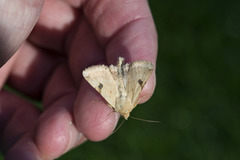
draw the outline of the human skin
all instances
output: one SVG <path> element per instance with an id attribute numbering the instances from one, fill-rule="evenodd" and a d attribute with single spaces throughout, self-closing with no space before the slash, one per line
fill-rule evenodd
<path id="1" fill-rule="evenodd" d="M 124 57 L 128 63 L 138 60 L 146 60 L 156 64 L 157 50 L 157 34 L 147 0 L 49 0 L 45 1 L 42 9 L 43 0 L 1 0 L 0 5 L 0 20 L 5 23 L 0 23 L 0 42 L 5 45 L 0 47 L 1 68 L 0 73 L 0 88 L 7 81 L 7 83 L 28 96 L 41 100 L 43 105 L 42 113 L 32 104 L 20 97 L 3 90 L 0 93 L 0 127 L 1 149 L 7 159 L 54 159 L 58 157 L 87 140 L 100 141 L 110 136 L 117 123 L 119 115 L 108 106 L 103 99 L 82 77 L 82 70 L 87 67 L 98 63 L 115 64 L 119 56 Z M 150 77 L 140 96 L 141 103 L 147 101 L 154 92 L 155 84 L 155 72 Z"/>

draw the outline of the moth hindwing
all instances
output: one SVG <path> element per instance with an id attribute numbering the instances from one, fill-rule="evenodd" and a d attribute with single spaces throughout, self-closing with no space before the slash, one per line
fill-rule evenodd
<path id="1" fill-rule="evenodd" d="M 107 102 L 110 106 L 112 108 L 117 112 L 118 112 L 126 119 L 129 117 L 130 113 L 135 107 L 139 101 L 139 96 L 142 90 L 153 70 L 153 66 L 151 62 L 143 61 L 136 61 L 132 63 L 128 64 L 124 64 L 124 58 L 119 57 L 118 62 L 116 66 L 112 65 L 108 66 L 104 65 L 97 65 L 86 68 L 83 72 L 83 77 L 87 80 L 90 85 L 98 91 Z"/>

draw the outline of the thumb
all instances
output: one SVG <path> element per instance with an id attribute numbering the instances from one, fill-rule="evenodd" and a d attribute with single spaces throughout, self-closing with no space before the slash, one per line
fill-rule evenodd
<path id="1" fill-rule="evenodd" d="M 24 41 L 30 33 L 36 23 L 41 11 L 43 3 L 44 0 L 1 0 L 0 3 L 0 58 L 0 69 L 11 57 L 19 48 Z"/>

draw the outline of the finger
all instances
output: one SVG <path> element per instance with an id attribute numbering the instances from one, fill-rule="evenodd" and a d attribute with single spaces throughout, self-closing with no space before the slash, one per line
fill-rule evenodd
<path id="1" fill-rule="evenodd" d="M 84 142 L 87 139 L 75 128 L 75 121 L 73 117 L 73 105 L 77 94 L 77 90 L 70 74 L 67 66 L 63 64 L 57 68 L 47 84 L 44 92 L 43 103 L 44 107 L 44 111 L 38 121 L 37 126 L 35 131 L 34 140 L 36 143 L 37 147 L 42 156 L 46 159 L 54 159 L 58 157 L 72 148 Z"/>
<path id="2" fill-rule="evenodd" d="M 22 92 L 32 97 L 40 98 L 44 87 L 53 71 L 59 61 L 59 57 L 56 57 L 49 53 L 49 51 L 44 50 L 37 47 L 26 42 L 21 48 L 21 49 L 18 54 L 20 55 L 17 59 L 11 71 L 10 78 L 9 76 L 8 82 L 10 85 Z"/>
<path id="3" fill-rule="evenodd" d="M 152 62 L 155 66 L 157 54 L 157 36 L 156 31 L 149 7 L 146 0 L 108 1 L 104 0 L 100 1 L 89 0 L 85 5 L 84 11 L 90 23 L 91 23 L 99 41 L 106 49 L 106 56 L 108 64 L 115 64 L 119 56 L 126 58 L 126 62 L 132 62 L 138 60 L 146 60 Z M 143 96 L 141 102 L 145 101 L 150 98 L 154 90 L 155 86 L 155 74 L 152 74 L 142 92 L 141 96 Z"/>
<path id="4" fill-rule="evenodd" d="M 25 134 L 32 131 L 39 113 L 35 107 L 29 103 L 17 96 L 3 91 L 0 94 L 0 121 L 1 145 L 1 149 L 5 155 L 11 147 Z"/>
<path id="5" fill-rule="evenodd" d="M 104 0 L 100 1 L 88 0 L 84 6 L 84 12 L 88 19 L 92 25 L 95 32 L 98 37 L 100 42 L 106 47 L 110 41 L 114 38 L 121 37 L 119 36 L 124 35 L 124 40 L 127 40 L 134 35 L 136 36 L 140 34 L 140 33 L 144 34 L 144 40 L 147 36 L 146 33 L 150 34 L 151 38 L 149 43 L 156 43 L 156 32 L 151 14 L 148 4 L 146 0 L 125 0 L 119 1 L 121 0 L 113 1 Z M 132 30 L 130 36 L 122 34 L 122 30 L 128 30 L 129 27 L 135 26 L 134 29 L 138 29 L 136 31 Z M 154 48 L 156 48 L 156 44 L 154 44 Z M 126 44 L 129 48 L 130 45 Z"/>
<path id="6" fill-rule="evenodd" d="M 2 0 L 0 4 L 0 42 L 0 67 L 14 54 L 21 45 L 23 42 L 27 37 L 31 31 L 37 20 L 40 14 L 41 8 L 42 8 L 43 0 L 34 0 L 30 1 L 22 0 L 14 0 L 10 1 L 6 0 Z"/>
<path id="7" fill-rule="evenodd" d="M 68 111 L 71 108 L 68 102 L 73 103 L 73 98 L 66 97 L 54 104 L 52 108 L 42 115 L 38 122 L 38 126 L 34 132 L 32 132 L 38 116 L 38 111 L 31 105 L 25 101 L 13 95 L 9 94 L 5 92 L 0 92 L 0 104 L 1 108 L 0 125 L 1 139 L 1 149 L 6 156 L 5 159 L 54 159 L 58 157 L 70 149 L 84 142 L 86 139 L 77 131 L 72 122 L 72 112 Z"/>
<path id="8" fill-rule="evenodd" d="M 75 95 L 65 95 L 59 99 L 53 104 L 45 110 L 43 114 L 41 116 L 37 124 L 37 127 L 35 131 L 35 138 L 34 138 L 37 146 L 41 154 L 44 159 L 54 159 L 58 157 L 72 148 L 84 142 L 87 139 L 80 133 L 79 133 L 75 126 L 72 114 L 72 110 L 73 104 L 75 97 Z"/>
<path id="9" fill-rule="evenodd" d="M 78 130 L 82 133 L 89 139 L 93 141 L 97 141 L 102 140 L 109 136 L 112 132 L 115 127 L 118 120 L 118 116 L 112 111 L 102 99 L 99 102 L 100 95 L 94 91 L 91 87 L 86 81 L 82 81 L 82 70 L 89 66 L 94 64 L 106 62 L 104 53 L 103 49 L 98 42 L 93 31 L 84 17 L 81 17 L 77 28 L 73 35 L 71 43 L 69 43 L 69 64 L 71 73 L 76 84 L 80 85 L 78 94 L 74 108 L 74 115 L 76 123 Z"/>
<path id="10" fill-rule="evenodd" d="M 76 27 L 72 33 L 71 39 L 70 37 L 67 45 L 66 45 L 68 49 L 69 65 L 70 70 L 73 76 L 74 81 L 79 85 L 81 83 L 82 77 L 82 71 L 87 67 L 101 62 L 104 63 L 106 62 L 103 48 L 102 48 L 98 42 L 94 33 L 86 19 L 82 16 L 81 16 Z"/>
<path id="11" fill-rule="evenodd" d="M 71 28 L 73 27 L 76 21 L 78 15 L 77 14 L 78 11 L 70 6 L 69 4 L 63 1 L 55 0 L 46 0 L 44 4 L 40 17 L 29 38 L 30 41 L 41 47 L 53 50 L 58 51 L 61 53 L 64 51 L 65 47 L 65 41 L 67 41 L 68 37 L 67 37 Z"/>
<path id="12" fill-rule="evenodd" d="M 76 121 L 76 124 L 80 132 L 84 134 L 89 140 L 94 141 L 100 141 L 108 137 L 113 131 L 117 124 L 120 115 L 108 106 L 105 104 L 107 104 L 99 94 L 85 81 L 83 81 L 75 104 L 74 113 Z"/>
<path id="13" fill-rule="evenodd" d="M 66 95 L 72 94 L 76 94 L 77 93 L 77 89 L 76 85 L 73 80 L 72 76 L 69 71 L 67 64 L 63 63 L 56 68 L 51 76 L 51 77 L 47 83 L 43 94 L 43 108 L 46 109 L 52 105 L 56 101 L 62 97 Z"/>
<path id="14" fill-rule="evenodd" d="M 0 68 L 0 92 L 2 88 L 10 73 L 13 67 L 18 56 L 18 52 L 21 50 L 17 50 L 19 51 L 7 62 L 1 67 Z"/>
<path id="15" fill-rule="evenodd" d="M 5 157 L 6 160 L 13 160 L 17 159 L 24 160 L 37 160 L 42 159 L 38 149 L 33 139 L 31 134 L 27 134 L 23 136 L 17 141 L 17 142 L 7 153 Z"/>

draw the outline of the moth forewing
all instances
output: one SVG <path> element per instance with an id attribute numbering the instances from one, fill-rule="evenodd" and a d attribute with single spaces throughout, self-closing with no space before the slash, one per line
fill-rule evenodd
<path id="1" fill-rule="evenodd" d="M 132 107 L 134 107 L 137 105 L 139 97 L 140 94 L 147 81 L 153 70 L 153 66 L 152 63 L 145 61 L 136 61 L 131 64 L 129 68 L 127 82 L 126 90 L 127 90 L 129 100 L 131 101 L 134 106 Z"/>
<path id="2" fill-rule="evenodd" d="M 109 67 L 108 67 L 104 65 L 98 65 L 87 68 L 83 72 L 83 76 L 93 88 L 95 88 L 110 105 L 110 106 L 114 108 L 115 106 L 116 97 L 118 96 L 118 90 L 116 84 L 116 82 L 113 77 L 110 71 L 109 72 Z"/>

